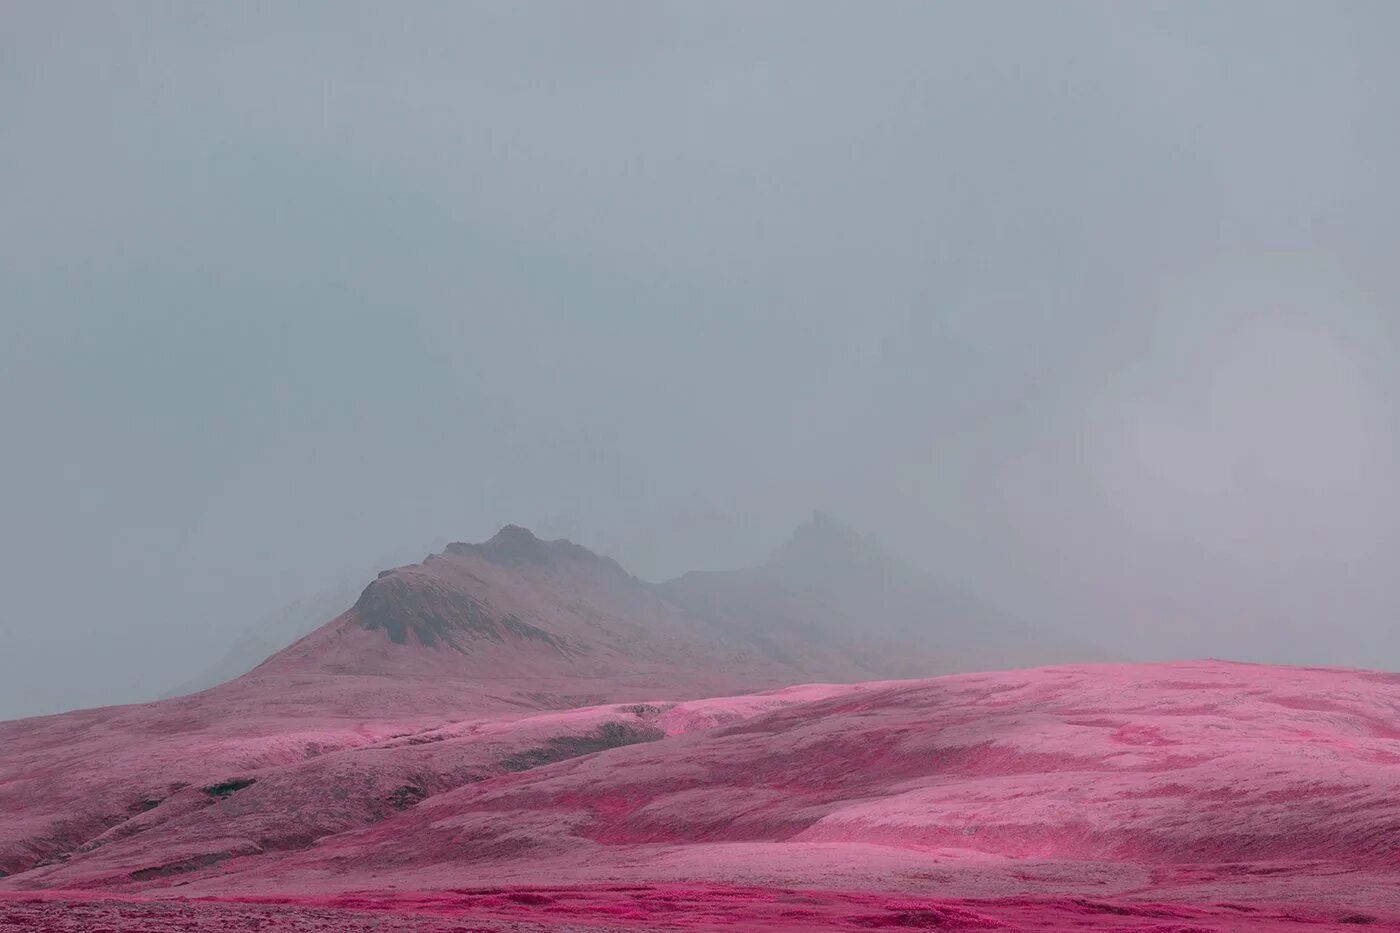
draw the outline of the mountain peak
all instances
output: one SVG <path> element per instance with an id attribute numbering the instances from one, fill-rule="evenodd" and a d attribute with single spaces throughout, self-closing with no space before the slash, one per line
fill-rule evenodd
<path id="1" fill-rule="evenodd" d="M 600 560 L 598 556 L 586 548 L 564 539 L 546 541 L 539 538 L 528 529 L 514 524 L 506 524 L 487 542 L 476 544 L 457 542 L 446 545 L 445 554 L 474 554 L 497 564 L 516 567 L 528 565 L 547 566 L 562 560 Z"/>
<path id="2" fill-rule="evenodd" d="M 794 532 L 794 537 L 801 536 L 820 536 L 834 540 L 841 540 L 855 544 L 861 542 L 861 536 L 852 529 L 828 513 L 818 510 L 814 510 L 810 521 L 798 527 Z"/>
<path id="3" fill-rule="evenodd" d="M 848 579 L 854 576 L 890 576 L 894 571 L 894 563 L 881 548 L 827 513 L 815 511 L 811 520 L 799 526 L 784 545 L 771 556 L 766 567 L 795 582 L 816 584 L 835 579 Z"/>
<path id="4" fill-rule="evenodd" d="M 545 564 L 552 563 L 552 550 L 549 544 L 536 536 L 527 528 L 512 524 L 506 524 L 493 537 L 479 547 L 483 555 L 495 562 L 512 565 L 527 564 Z"/>

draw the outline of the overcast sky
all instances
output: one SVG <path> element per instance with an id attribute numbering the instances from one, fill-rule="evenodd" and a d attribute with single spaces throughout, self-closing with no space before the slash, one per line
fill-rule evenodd
<path id="1" fill-rule="evenodd" d="M 1400 668 L 1400 98 L 1400 3 L 1014 3 L 68 3 L 34 0 L 0 8 L 0 717 L 149 697 L 205 667 L 258 620 L 307 595 L 512 521 L 610 553 L 643 578 L 752 563 L 819 507 L 879 540 L 914 564 L 1034 624 L 1067 630 L 1136 658 L 1211 656 Z"/>

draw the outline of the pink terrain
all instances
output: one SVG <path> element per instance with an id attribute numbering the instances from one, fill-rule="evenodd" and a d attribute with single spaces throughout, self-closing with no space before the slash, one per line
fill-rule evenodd
<path id="1" fill-rule="evenodd" d="M 381 576 L 351 610 L 239 680 L 188 698 L 0 723 L 0 929 L 109 931 L 786 929 L 1145 930 L 1400 929 L 1400 675 L 1217 662 L 1074 665 L 907 680 L 779 686 L 819 675 L 849 680 L 886 662 L 873 650 L 852 671 L 829 640 L 804 651 L 794 629 L 775 653 L 694 608 L 696 580 L 682 604 L 585 551 L 516 531 Z M 764 582 L 765 606 L 792 600 Z"/>

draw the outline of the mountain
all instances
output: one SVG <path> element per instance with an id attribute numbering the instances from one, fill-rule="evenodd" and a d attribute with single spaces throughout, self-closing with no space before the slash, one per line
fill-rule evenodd
<path id="1" fill-rule="evenodd" d="M 780 661 L 816 655 L 853 666 L 863 678 L 927 676 L 932 673 L 980 670 L 1075 661 L 1110 660 L 1105 652 L 1058 635 L 1014 622 L 964 593 L 921 577 L 873 543 L 819 511 L 761 566 L 732 571 L 691 572 L 660 586 L 666 598 L 726 633 L 757 645 L 771 658 Z"/>
<path id="2" fill-rule="evenodd" d="M 207 801 L 199 789 L 237 782 L 245 772 L 296 765 L 337 751 L 375 746 L 467 720 L 521 718 L 544 711 L 665 697 L 670 701 L 778 687 L 813 680 L 858 680 L 867 670 L 819 646 L 781 659 L 666 600 L 662 589 L 633 578 L 614 562 L 567 541 L 542 541 L 523 528 L 508 526 L 484 544 L 452 544 L 421 562 L 384 572 L 366 586 L 351 608 L 242 676 L 203 692 L 150 704 L 89 710 L 0 724 L 0 871 L 14 873 L 71 857 L 86 846 L 103 845 L 108 831 L 126 832 L 176 809 Z M 479 773 L 457 759 L 422 766 L 423 775 L 391 778 L 406 786 L 439 790 Z M 399 786 L 366 788 L 371 797 L 346 807 L 357 818 L 382 812 L 380 796 Z M 305 831 L 314 838 L 336 822 Z"/>
<path id="3" fill-rule="evenodd" d="M 667 600 L 665 590 L 634 578 L 612 560 L 565 540 L 543 541 L 519 526 L 508 526 L 482 544 L 456 543 L 416 564 L 380 573 L 345 614 L 275 655 L 248 675 L 255 680 L 293 676 L 371 676 L 467 683 L 535 709 L 603 702 L 627 691 L 664 689 L 687 696 L 782 685 L 816 677 L 856 679 L 865 672 L 852 664 L 820 654 L 774 658 L 743 639 Z"/>
<path id="4" fill-rule="evenodd" d="M 475 691 L 490 687 L 496 698 L 538 709 L 601 702 L 623 690 L 665 688 L 679 695 L 694 696 L 815 680 L 852 681 L 1054 661 L 1099 659 L 1102 654 L 1013 624 L 959 593 L 925 582 L 869 542 L 820 512 L 760 567 L 729 572 L 692 573 L 656 586 L 636 579 L 611 560 L 565 540 L 544 541 L 519 526 L 508 526 L 484 544 L 455 543 L 417 563 L 384 572 L 366 587 L 348 611 L 262 663 L 247 676 L 250 682 L 334 675 L 344 689 L 347 677 L 429 678 L 434 684 L 469 683 Z"/>
<path id="5" fill-rule="evenodd" d="M 81 711 L 0 724 L 0 872 L 18 873 L 102 844 L 108 831 L 124 832 L 158 817 L 157 806 L 191 807 L 208 799 L 198 790 L 237 781 L 246 772 L 301 763 L 340 750 L 376 745 L 443 725 L 485 716 L 522 717 L 541 711 L 662 695 L 681 698 L 774 687 L 811 678 L 798 668 L 776 664 L 706 630 L 611 561 L 565 541 L 545 542 L 512 525 L 484 544 L 453 544 L 422 562 L 383 573 L 368 585 L 350 609 L 241 677 L 200 693 L 149 704 Z M 456 761 L 444 765 L 448 777 L 424 778 L 421 783 L 440 788 L 463 772 Z"/>
<path id="6" fill-rule="evenodd" d="M 228 891 L 254 890 L 235 880 L 330 849 L 332 841 L 394 823 L 437 800 L 470 802 L 469 788 L 514 787 L 535 772 L 574 758 L 605 758 L 633 745 L 688 749 L 691 734 L 729 748 L 725 729 L 788 707 L 811 705 L 821 719 L 876 715 L 861 697 L 886 694 L 881 684 L 853 684 L 969 663 L 972 647 L 989 643 L 1035 658 L 1050 642 L 925 583 L 834 521 L 819 517 L 759 567 L 723 574 L 690 575 L 659 585 L 637 580 L 613 561 L 565 540 L 545 541 L 514 525 L 479 544 L 454 543 L 422 561 L 378 574 L 344 612 L 238 678 L 199 693 L 148 704 L 82 711 L 0 724 L 0 875 L 0 891 L 86 888 L 141 890 L 230 879 Z M 555 852 L 574 843 L 555 833 L 557 799 L 540 816 L 512 816 L 513 834 L 492 836 L 485 852 Z M 682 795 L 657 806 L 728 812 L 720 790 L 694 781 L 717 766 L 683 756 L 663 783 Z M 880 766 L 884 736 L 871 733 L 868 742 L 852 737 L 847 764 L 856 783 L 862 768 Z M 654 791 L 639 786 L 607 800 L 577 796 L 583 812 L 608 812 Z M 453 876 L 467 863 L 404 843 L 404 864 L 424 856 Z M 743 794 L 756 807 L 782 789 L 748 785 Z M 807 767 L 786 745 L 767 750 L 790 769 Z M 745 746 L 746 766 L 764 774 L 763 748 Z M 348 855 L 343 877 L 373 888 Z M 894 789 L 867 781 L 863 794 L 878 796 Z M 794 784 L 799 801 L 815 793 Z M 844 697 L 834 710 L 819 703 Z"/>

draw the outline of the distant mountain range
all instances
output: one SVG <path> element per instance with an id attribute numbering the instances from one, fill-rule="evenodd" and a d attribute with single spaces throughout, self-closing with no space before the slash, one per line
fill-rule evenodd
<path id="1" fill-rule="evenodd" d="M 693 640 L 711 650 L 735 652 L 750 668 L 772 667 L 782 682 L 812 678 L 847 681 L 1109 657 L 1105 652 L 1048 631 L 1036 631 L 1006 619 L 961 592 L 932 584 L 836 520 L 818 512 L 762 565 L 734 571 L 692 572 L 655 586 L 619 573 L 616 564 L 566 541 L 543 541 L 513 525 L 481 545 L 454 544 L 420 564 L 400 568 L 369 584 L 352 611 L 358 620 L 378 613 L 386 632 L 399 632 L 394 614 L 405 615 L 405 643 L 455 645 L 458 654 L 480 636 L 505 638 L 509 629 L 484 625 L 486 605 L 513 606 L 500 612 L 550 633 L 580 613 L 600 612 L 644 624 L 644 636 L 670 624 L 672 639 Z M 216 665 L 165 693 L 166 698 L 199 692 L 244 674 L 296 639 L 305 636 L 355 601 L 359 586 L 338 585 L 293 605 L 248 632 Z M 332 650 L 328 636 L 298 650 L 296 657 L 307 663 L 311 652 L 334 651 L 343 656 L 326 664 L 341 670 L 356 669 L 367 661 L 344 658 L 344 635 Z M 407 653 L 373 663 L 443 670 L 442 656 Z M 596 624 L 573 633 L 574 651 L 590 651 L 603 635 Z M 516 606 L 522 585 L 537 597 L 553 594 L 547 605 Z M 447 670 L 471 671 L 463 657 L 448 658 Z M 463 570 L 474 558 L 490 566 L 489 572 Z M 410 617 L 427 613 L 435 621 L 415 626 Z M 612 634 L 625 640 L 638 636 L 636 628 Z M 504 580 L 499 567 L 528 580 Z M 646 638 L 623 653 L 640 649 Z"/>

